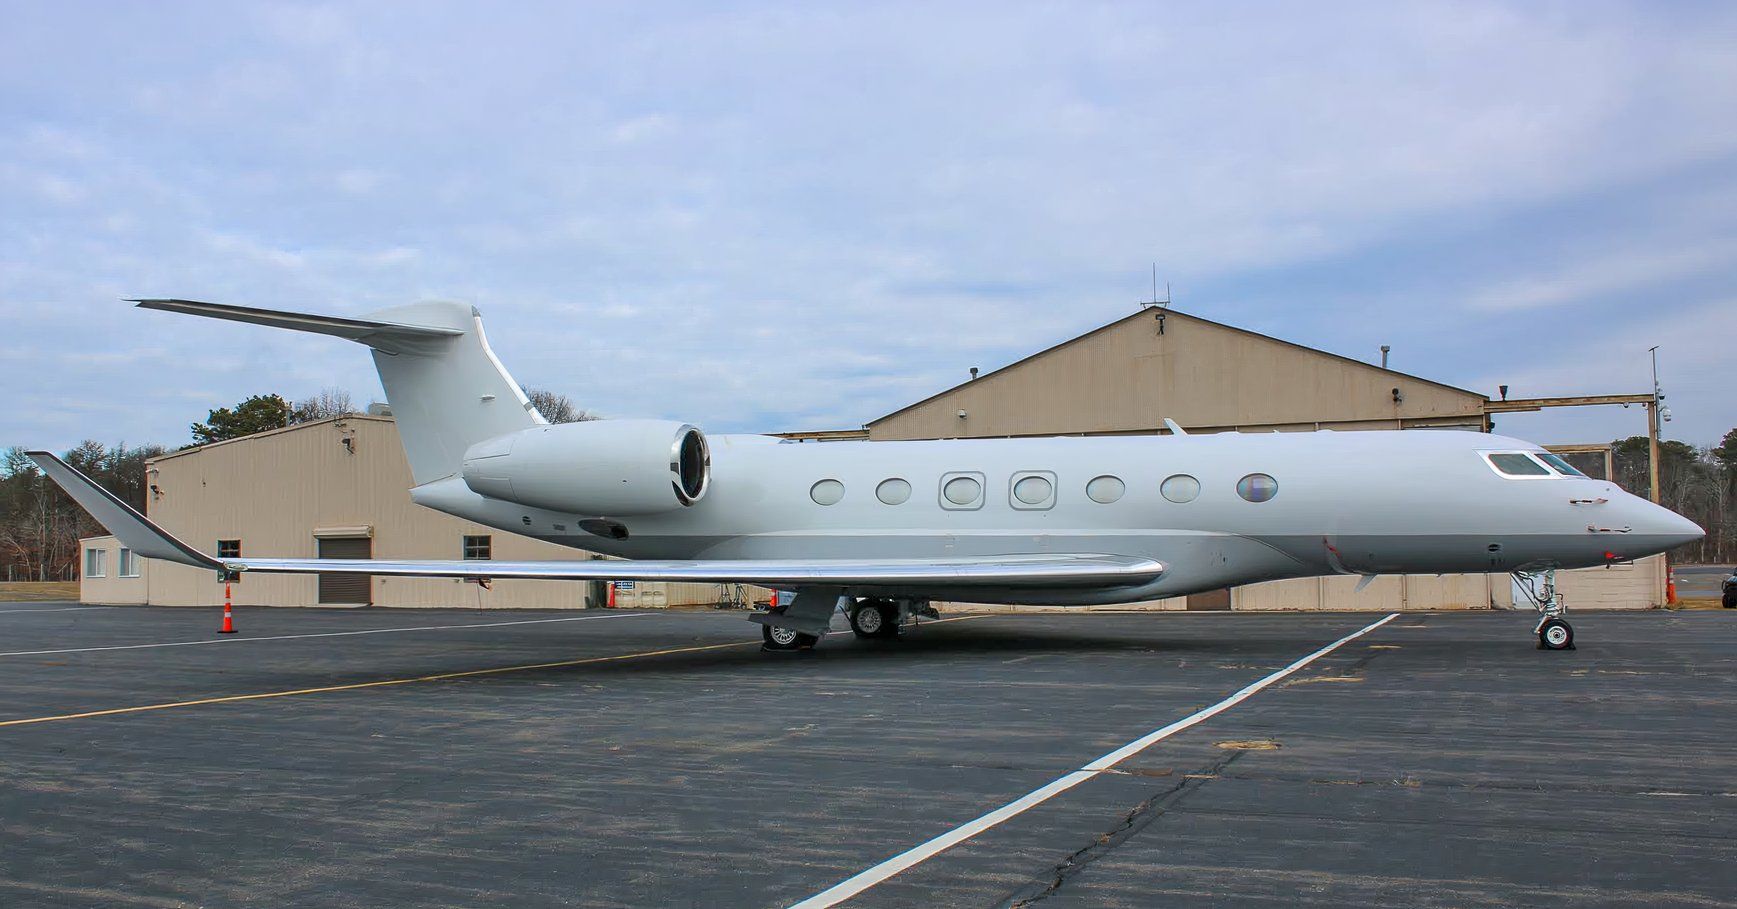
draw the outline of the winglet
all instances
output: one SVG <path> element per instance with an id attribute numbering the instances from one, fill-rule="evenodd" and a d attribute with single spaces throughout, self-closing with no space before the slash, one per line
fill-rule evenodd
<path id="1" fill-rule="evenodd" d="M 26 451 L 40 469 L 127 547 L 139 555 L 203 568 L 222 569 L 222 563 L 212 556 L 199 552 L 153 523 L 129 505 L 48 451 Z"/>

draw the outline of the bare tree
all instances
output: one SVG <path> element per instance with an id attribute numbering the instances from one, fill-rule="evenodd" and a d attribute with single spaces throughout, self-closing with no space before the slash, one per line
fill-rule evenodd
<path id="1" fill-rule="evenodd" d="M 289 424 L 302 423 L 357 413 L 351 395 L 347 390 L 336 388 L 322 388 L 318 394 L 297 402 L 290 411 Z"/>
<path id="2" fill-rule="evenodd" d="M 526 396 L 539 413 L 550 423 L 570 423 L 601 419 L 596 414 L 577 408 L 567 396 L 545 389 L 531 388 L 525 390 Z"/>

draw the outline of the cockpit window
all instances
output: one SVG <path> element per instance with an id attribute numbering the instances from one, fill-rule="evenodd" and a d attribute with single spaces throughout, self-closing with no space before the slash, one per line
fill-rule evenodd
<path id="1" fill-rule="evenodd" d="M 1544 461 L 1558 473 L 1565 476 L 1586 478 L 1585 474 L 1575 468 L 1563 458 L 1556 454 L 1548 452 L 1537 452 L 1536 456 Z"/>
<path id="2" fill-rule="evenodd" d="M 1503 475 L 1515 477 L 1550 476 L 1551 471 L 1543 464 L 1523 452 L 1499 452 L 1486 455 L 1491 464 Z"/>

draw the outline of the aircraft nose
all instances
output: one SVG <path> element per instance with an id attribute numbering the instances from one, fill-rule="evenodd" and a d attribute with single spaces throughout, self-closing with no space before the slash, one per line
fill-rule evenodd
<path id="1" fill-rule="evenodd" d="M 1635 529 L 1638 533 L 1656 540 L 1660 546 L 1667 549 L 1698 541 L 1705 537 L 1705 530 L 1694 522 L 1669 509 L 1642 499 L 1643 512 L 1634 523 Z"/>

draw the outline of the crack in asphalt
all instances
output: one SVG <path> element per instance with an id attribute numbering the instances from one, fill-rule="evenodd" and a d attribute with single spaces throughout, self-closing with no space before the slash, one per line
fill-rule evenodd
<path id="1" fill-rule="evenodd" d="M 1185 775 L 1172 786 L 1152 794 L 1128 811 L 1114 828 L 1095 837 L 1092 842 L 1071 854 L 1051 869 L 1047 875 L 1018 890 L 997 905 L 997 909 L 1025 909 L 1040 902 L 1056 892 L 1072 878 L 1096 861 L 1108 855 L 1123 843 L 1146 828 L 1190 795 L 1218 776 L 1246 752 L 1233 750 L 1204 769 Z"/>

